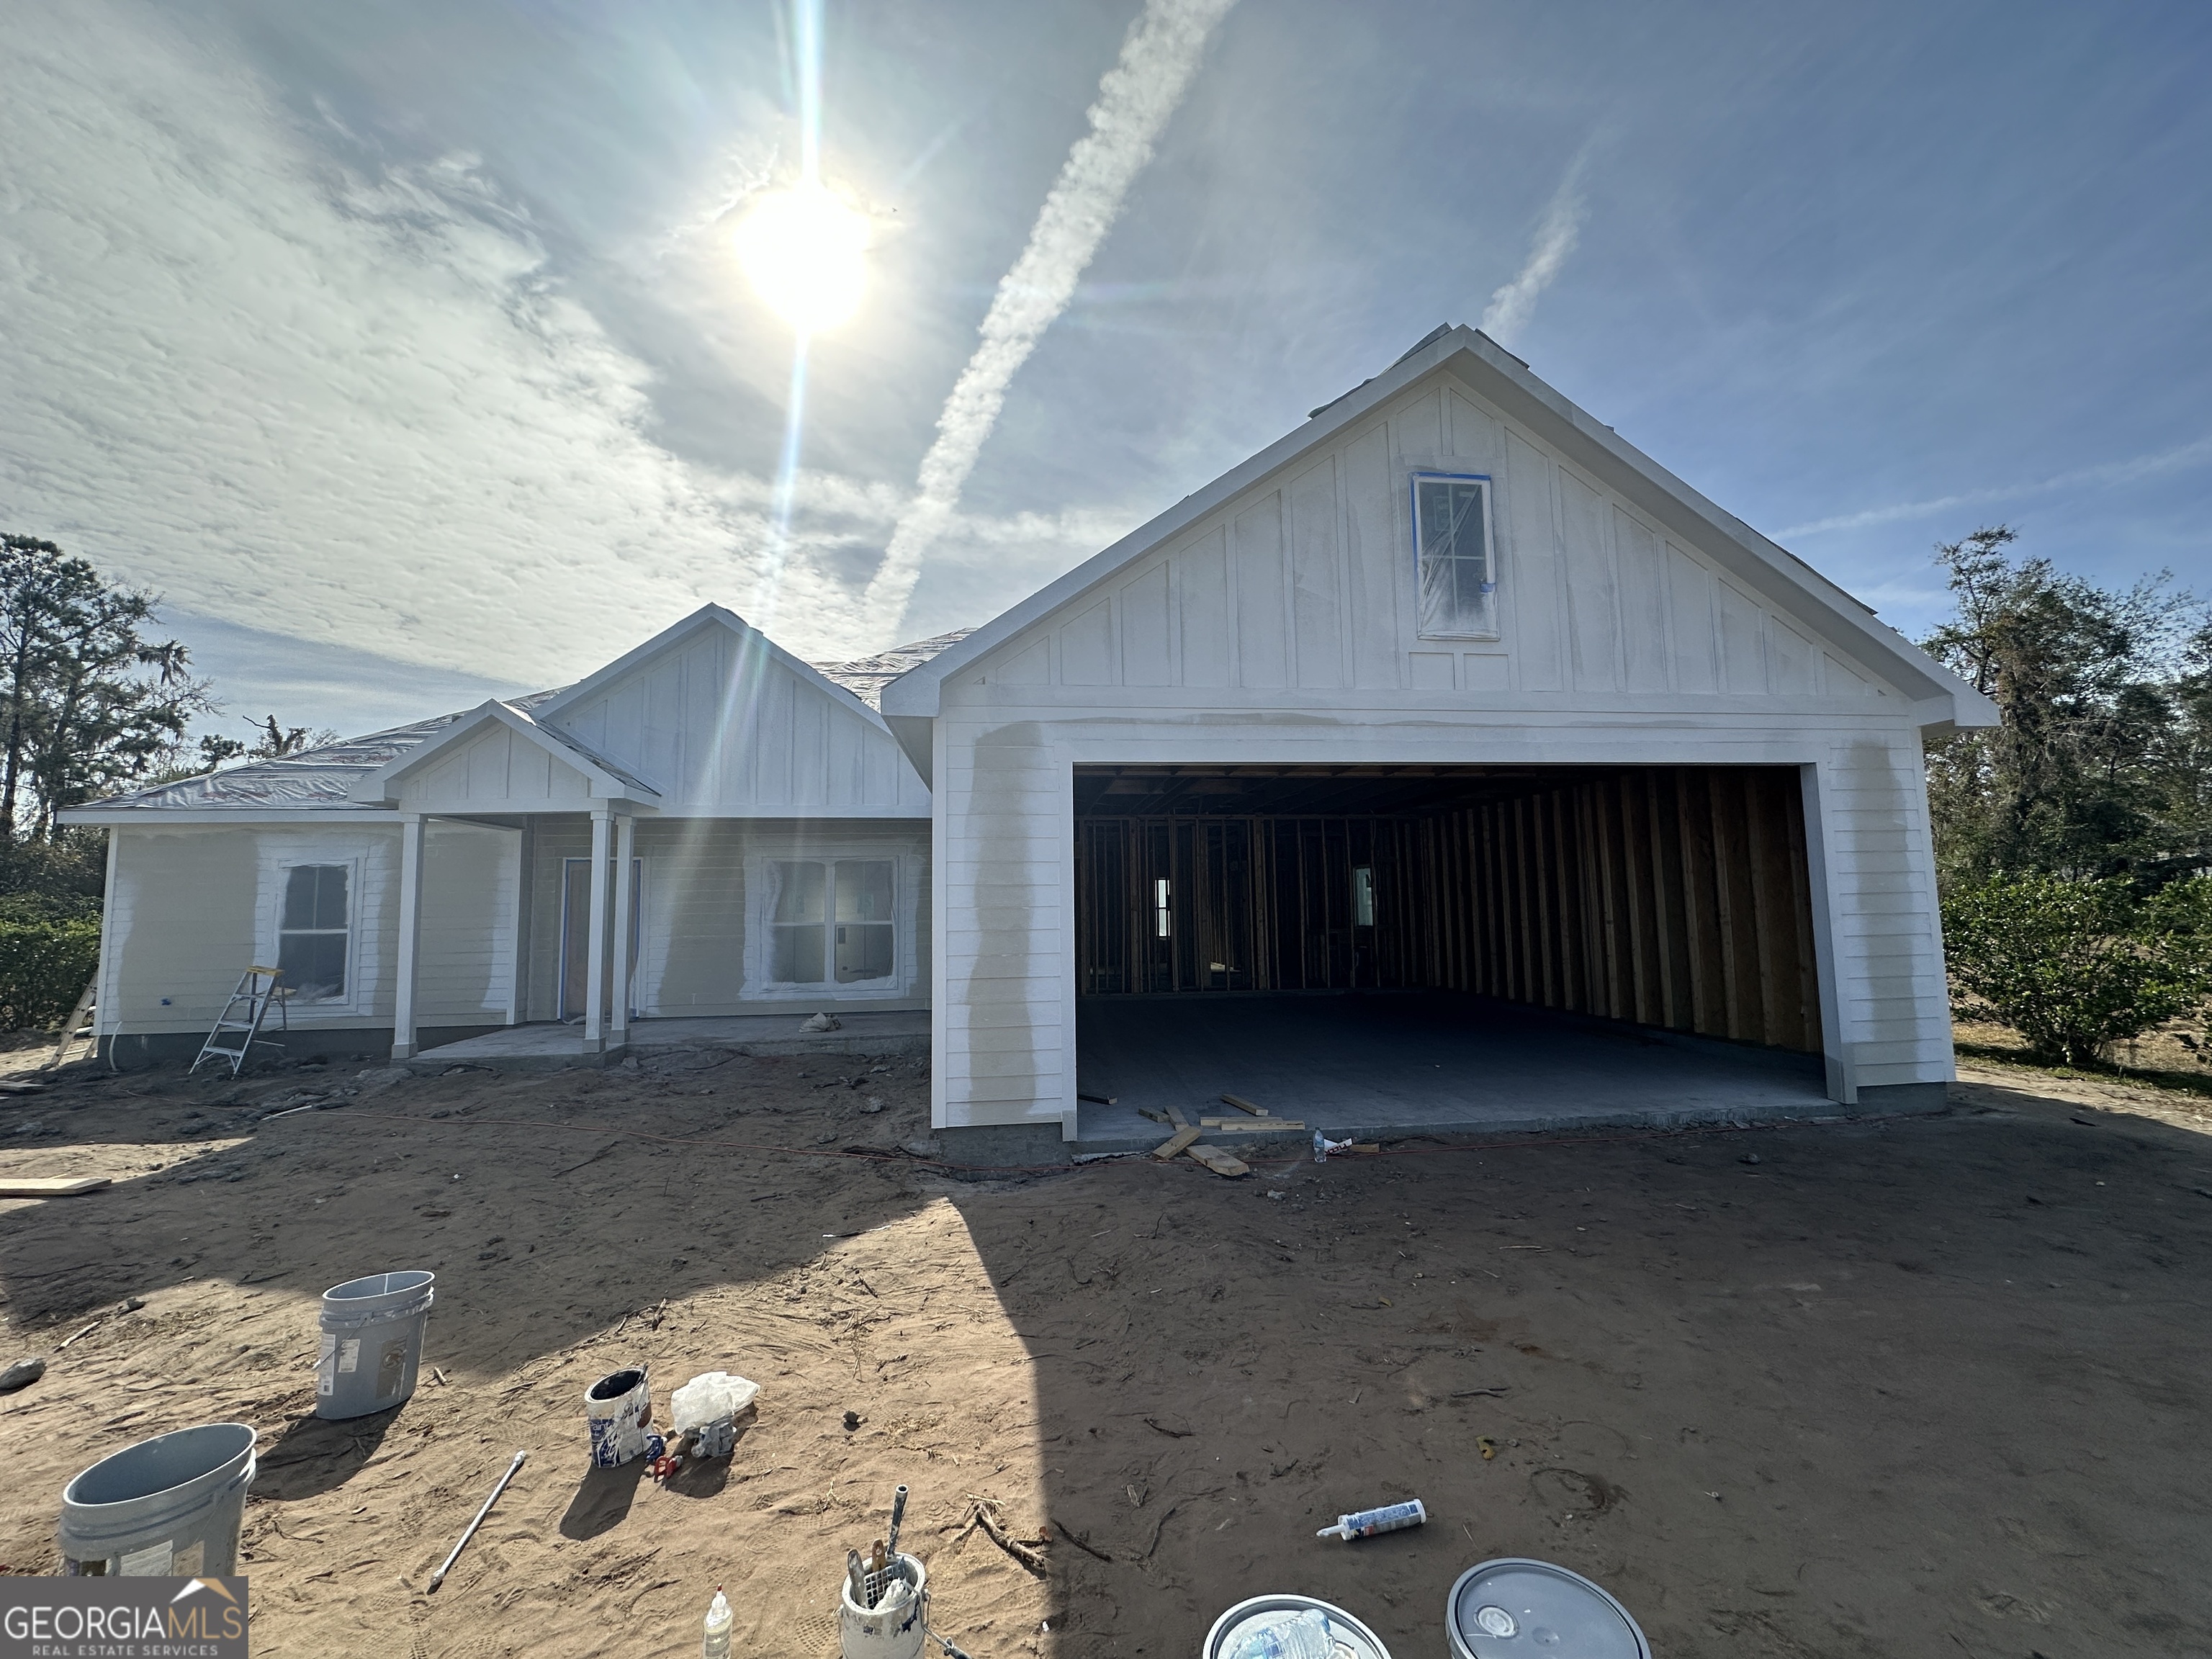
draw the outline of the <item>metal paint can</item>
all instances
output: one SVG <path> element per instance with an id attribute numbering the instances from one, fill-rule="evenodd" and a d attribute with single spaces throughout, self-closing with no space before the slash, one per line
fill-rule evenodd
<path id="1" fill-rule="evenodd" d="M 1373 1632 L 1343 1609 L 1311 1597 L 1289 1593 L 1257 1596 L 1232 1606 L 1218 1618 L 1208 1633 L 1202 1651 L 1202 1659 L 1221 1659 L 1255 1628 L 1287 1622 L 1309 1609 L 1316 1609 L 1326 1614 L 1336 1644 L 1330 1659 L 1391 1659 L 1387 1647 Z"/>
<path id="2" fill-rule="evenodd" d="M 1604 1589 L 1568 1569 L 1530 1559 L 1504 1558 L 1478 1564 L 1459 1577 L 1447 1598 L 1446 1626 L 1455 1659 L 1529 1659 L 1529 1656 L 1549 1653 L 1575 1656 L 1575 1659 L 1652 1659 L 1650 1645 L 1632 1614 Z"/>

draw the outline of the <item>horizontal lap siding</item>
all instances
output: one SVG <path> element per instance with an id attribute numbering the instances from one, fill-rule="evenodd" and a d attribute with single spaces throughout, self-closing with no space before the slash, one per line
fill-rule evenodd
<path id="1" fill-rule="evenodd" d="M 418 1018 L 426 1023 L 480 1023 L 506 1019 L 513 998 L 514 924 L 519 893 L 520 834 L 471 825 L 433 822 L 426 829 L 417 989 Z"/>
<path id="2" fill-rule="evenodd" d="M 102 1017 L 102 1031 L 163 1033 L 208 1030 L 246 969 L 274 957 L 285 867 L 298 863 L 347 863 L 356 872 L 351 902 L 350 971 L 353 994 L 343 1006 L 301 1006 L 289 1010 L 291 1023 L 303 1026 L 372 1026 L 392 1020 L 398 840 L 395 826 L 312 824 L 117 830 L 116 890 L 109 896 L 108 952 L 103 979 L 112 1000 Z"/>
<path id="3" fill-rule="evenodd" d="M 1062 1002 L 1069 948 L 1062 924 L 1069 800 L 1066 769 L 1023 726 L 975 731 L 938 781 L 939 869 L 948 917 L 940 945 L 934 1115 L 942 1126 L 1056 1119 L 1070 1091 L 1073 1034 L 1063 1030 Z"/>

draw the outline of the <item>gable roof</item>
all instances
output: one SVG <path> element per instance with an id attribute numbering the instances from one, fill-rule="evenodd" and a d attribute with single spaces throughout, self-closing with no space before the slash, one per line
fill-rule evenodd
<path id="1" fill-rule="evenodd" d="M 880 695 L 884 684 L 929 660 L 968 636 L 974 629 L 960 629 L 850 661 L 814 665 L 824 677 L 846 688 L 873 708 L 878 708 Z"/>
<path id="2" fill-rule="evenodd" d="M 354 803 L 370 805 L 396 805 L 398 782 L 408 775 L 434 762 L 446 750 L 497 724 L 541 748 L 588 779 L 593 798 L 629 799 L 648 803 L 659 799 L 658 791 L 567 734 L 544 726 L 520 708 L 494 698 L 447 723 L 441 731 L 356 779 L 349 793 Z"/>
<path id="3" fill-rule="evenodd" d="M 1907 693 L 1923 725 L 1990 726 L 1996 722 L 1995 706 L 1836 584 L 1690 487 L 1547 384 L 1486 336 L 1464 325 L 1435 331 L 1384 372 L 1312 412 L 1305 423 L 884 688 L 879 701 L 884 715 L 914 753 L 906 726 L 936 716 L 945 681 L 1008 639 L 1078 599 L 1184 532 L 1236 495 L 1334 441 L 1384 404 L 1434 372 L 1448 371 L 1507 416 L 1528 428 L 1661 522 L 1692 538 L 1698 549 L 1788 613 L 1818 623 L 1832 643 Z"/>
<path id="4" fill-rule="evenodd" d="M 710 602 L 613 661 L 555 694 L 531 712 L 541 722 L 556 722 L 562 712 L 608 689 L 657 657 L 713 627 L 726 629 L 749 645 L 757 644 L 775 662 L 841 703 L 856 710 L 880 729 L 884 724 L 874 703 L 784 648 L 732 611 Z"/>
<path id="5" fill-rule="evenodd" d="M 64 821 L 84 824 L 154 813 L 268 815 L 304 810 L 319 812 L 368 810 L 351 795 L 354 785 L 400 756 L 408 754 L 468 714 L 463 710 L 272 758 L 252 762 L 112 796 L 64 811 Z M 555 694 L 546 690 L 508 701 L 509 706 L 525 712 Z"/>

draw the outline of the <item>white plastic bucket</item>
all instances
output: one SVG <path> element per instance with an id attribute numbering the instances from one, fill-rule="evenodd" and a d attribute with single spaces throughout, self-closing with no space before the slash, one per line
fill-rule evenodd
<path id="1" fill-rule="evenodd" d="M 651 1442 L 646 1429 L 652 1413 L 649 1374 L 645 1367 L 615 1372 L 597 1381 L 586 1392 L 585 1405 L 592 1467 L 608 1468 L 617 1467 L 645 1454 Z"/>
<path id="2" fill-rule="evenodd" d="M 1203 1659 L 1221 1659 L 1242 1642 L 1249 1631 L 1286 1622 L 1310 1609 L 1316 1609 L 1326 1614 L 1335 1644 L 1332 1659 L 1390 1659 L 1389 1650 L 1376 1634 L 1342 1608 L 1312 1597 L 1292 1594 L 1278 1594 L 1253 1597 L 1226 1610 L 1209 1631 L 1201 1650 Z"/>
<path id="3" fill-rule="evenodd" d="M 881 1575 L 870 1575 L 871 1584 L 882 1580 L 878 1607 L 868 1608 L 854 1601 L 849 1577 L 840 1581 L 840 1636 L 842 1659 L 918 1659 L 925 1643 L 928 1596 L 926 1566 L 916 1558 L 900 1552 Z"/>
<path id="4" fill-rule="evenodd" d="M 368 1275 L 335 1286 L 323 1293 L 315 1416 L 327 1419 L 346 1419 L 396 1407 L 415 1391 L 428 1314 L 434 1297 L 434 1273 L 422 1269 Z"/>
<path id="5" fill-rule="evenodd" d="M 226 1576 L 235 1572 L 245 1499 L 256 1470 L 254 1428 L 233 1423 L 198 1426 L 143 1440 L 90 1466 L 66 1484 L 58 1536 L 64 1576 Z"/>

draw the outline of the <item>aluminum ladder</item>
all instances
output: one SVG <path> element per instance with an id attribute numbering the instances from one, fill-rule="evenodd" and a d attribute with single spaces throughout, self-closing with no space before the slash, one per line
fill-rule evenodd
<path id="1" fill-rule="evenodd" d="M 88 1020 L 95 1007 L 99 980 L 96 975 L 88 984 L 68 1018 L 61 1026 L 58 1043 L 54 1053 L 41 1069 L 53 1070 L 69 1062 L 72 1048 L 81 1040 L 90 1037 L 93 1046 L 89 1053 L 97 1054 L 96 1020 Z"/>
<path id="2" fill-rule="evenodd" d="M 289 1031 L 286 1003 L 278 988 L 282 969 L 251 965 L 241 976 L 189 1071 L 188 1076 L 210 1058 L 228 1059 L 234 1079 L 237 1076 L 254 1044 L 258 1042 L 276 1048 L 283 1045 L 258 1036 L 271 1001 L 277 1003 L 281 1030 Z M 236 1048 L 225 1046 L 222 1039 L 228 1033 L 237 1037 Z"/>

